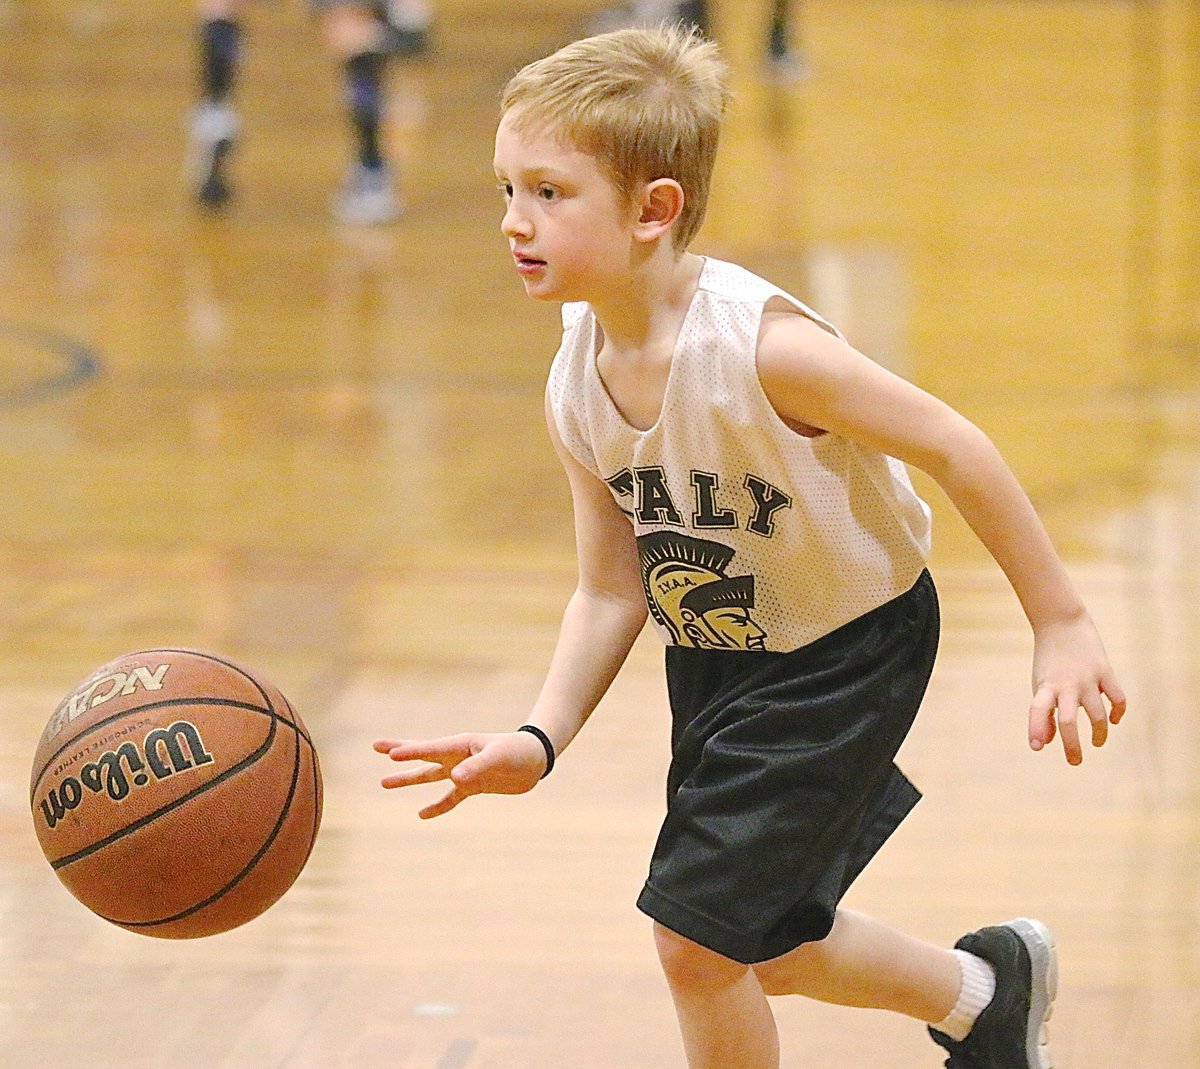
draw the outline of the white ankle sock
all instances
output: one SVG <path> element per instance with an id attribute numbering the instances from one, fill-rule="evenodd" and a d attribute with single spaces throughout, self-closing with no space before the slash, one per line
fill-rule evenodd
<path id="1" fill-rule="evenodd" d="M 957 1042 L 961 1042 L 966 1038 L 979 1015 L 991 1001 L 995 992 L 995 972 L 991 964 L 978 956 L 959 950 L 953 950 L 960 964 L 962 983 L 957 1003 L 945 1019 L 930 1026 Z"/>

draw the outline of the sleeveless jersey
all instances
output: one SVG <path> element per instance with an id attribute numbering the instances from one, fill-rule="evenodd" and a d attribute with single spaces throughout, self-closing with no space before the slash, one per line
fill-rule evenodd
<path id="1" fill-rule="evenodd" d="M 559 435 L 572 456 L 605 483 L 634 528 L 647 606 L 665 643 L 698 648 L 794 651 L 909 590 L 923 571 L 930 547 L 930 513 L 898 460 L 829 433 L 808 439 L 789 428 L 774 410 L 761 385 L 755 358 L 764 303 L 779 296 L 832 334 L 838 331 L 793 297 L 736 265 L 707 258 L 675 346 L 658 422 L 644 433 L 626 422 L 609 395 L 596 366 L 601 334 L 589 304 L 571 303 L 563 306 L 564 335 L 548 379 L 550 405 Z"/>

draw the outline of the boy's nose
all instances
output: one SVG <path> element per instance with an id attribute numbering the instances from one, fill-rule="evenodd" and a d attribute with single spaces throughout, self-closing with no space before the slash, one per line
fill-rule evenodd
<path id="1" fill-rule="evenodd" d="M 501 231 L 507 238 L 526 237 L 530 236 L 530 228 L 527 220 L 515 208 L 511 201 L 506 210 L 501 223 Z"/>

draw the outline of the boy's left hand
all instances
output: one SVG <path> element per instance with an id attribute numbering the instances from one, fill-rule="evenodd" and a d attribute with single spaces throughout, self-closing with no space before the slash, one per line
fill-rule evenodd
<path id="1" fill-rule="evenodd" d="M 1029 744 L 1037 752 L 1053 741 L 1057 730 L 1061 738 L 1067 761 L 1072 765 L 1079 765 L 1083 759 L 1077 716 L 1081 706 L 1091 722 L 1092 745 L 1098 747 L 1106 742 L 1109 723 L 1117 725 L 1126 711 L 1126 697 L 1109 662 L 1102 643 L 1090 618 L 1085 615 L 1075 619 L 1055 623 L 1036 630 L 1033 671 L 1033 699 L 1029 714 Z"/>

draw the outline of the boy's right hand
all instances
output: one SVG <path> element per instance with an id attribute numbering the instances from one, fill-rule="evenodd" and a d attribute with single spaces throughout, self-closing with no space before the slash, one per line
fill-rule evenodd
<path id="1" fill-rule="evenodd" d="M 545 770 L 546 758 L 541 743 L 526 731 L 496 734 L 469 733 L 431 740 L 417 741 L 383 739 L 375 741 L 372 749 L 396 762 L 424 762 L 383 777 L 380 784 L 387 789 L 448 780 L 454 785 L 441 799 L 418 812 L 423 820 L 447 813 L 468 797 L 482 793 L 519 795 L 535 787 Z"/>

